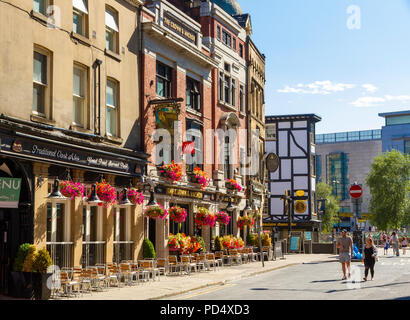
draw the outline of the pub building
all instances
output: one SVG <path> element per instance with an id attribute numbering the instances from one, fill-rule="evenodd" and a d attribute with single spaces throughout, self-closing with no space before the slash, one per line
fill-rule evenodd
<path id="1" fill-rule="evenodd" d="M 217 102 L 218 88 L 217 71 L 221 64 L 215 56 L 204 37 L 202 31 L 210 28 L 206 21 L 195 15 L 200 9 L 201 1 L 187 1 L 189 2 L 157 0 L 158 1 L 146 1 L 143 11 L 143 19 L 142 23 L 144 52 L 142 56 L 144 113 L 143 127 L 145 132 L 145 150 L 150 156 L 147 174 L 155 186 L 155 200 L 167 209 L 177 205 L 187 210 L 188 216 L 180 231 L 190 235 L 200 234 L 204 239 L 208 250 L 212 249 L 212 239 L 214 235 L 227 234 L 240 235 L 236 223 L 239 213 L 245 206 L 244 192 L 228 194 L 225 184 L 226 178 L 234 178 L 237 167 L 206 161 L 207 155 L 219 152 L 220 145 L 215 137 L 213 144 L 207 141 L 207 129 L 226 129 L 230 127 L 240 129 L 242 122 L 238 117 L 239 111 L 233 112 L 237 108 L 231 107 L 220 110 Z M 154 244 L 158 256 L 168 256 L 168 235 L 178 233 L 178 226 L 168 219 L 164 221 L 148 219 L 144 230 Z M 194 216 L 199 207 L 205 207 L 213 213 L 227 209 L 229 205 L 233 208 L 231 212 L 232 217 L 230 225 L 226 227 L 218 225 L 214 228 L 205 227 L 201 230 L 195 229 Z M 173 161 L 182 164 L 182 180 L 173 184 L 160 173 L 162 164 L 169 164 Z M 204 190 L 193 178 L 193 171 L 197 167 L 204 171 L 211 181 Z M 160 146 L 161 139 L 155 139 L 154 135 L 155 129 L 164 129 L 171 133 L 171 142 L 165 147 Z M 186 154 L 183 145 L 190 142 L 194 144 L 195 155 Z M 234 18 L 230 17 L 238 30 L 241 28 Z M 239 102 L 239 91 L 235 92 L 234 100 Z M 241 178 L 240 184 L 244 187 L 246 182 Z M 229 147 L 222 143 L 222 148 Z M 243 128 L 247 128 L 244 120 Z M 223 172 L 229 172 L 228 177 Z"/>
<path id="2" fill-rule="evenodd" d="M 61 21 L 50 19 L 45 4 L 50 1 L 20 1 L 0 4 L 0 43 L 3 49 L 0 53 L 0 126 L 0 294 L 7 294 L 10 275 L 19 245 L 29 243 L 36 245 L 38 250 L 45 248 L 49 250 L 54 264 L 60 267 L 86 266 L 128 259 L 136 260 L 142 256 L 143 232 L 143 207 L 139 205 L 121 205 L 117 202 L 107 208 L 81 198 L 69 199 L 60 196 L 55 186 L 66 180 L 84 184 L 89 195 L 91 186 L 104 180 L 118 192 L 131 187 L 143 190 L 142 178 L 145 174 L 148 156 L 143 150 L 140 104 L 139 54 L 140 50 L 139 18 L 143 2 L 138 0 L 83 1 L 57 1 Z"/>

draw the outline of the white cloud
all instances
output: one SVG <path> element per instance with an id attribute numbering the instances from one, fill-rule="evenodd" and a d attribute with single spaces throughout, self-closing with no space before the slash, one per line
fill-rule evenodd
<path id="1" fill-rule="evenodd" d="M 372 107 L 378 104 L 386 101 L 384 98 L 378 97 L 362 97 L 360 98 L 359 98 L 355 101 L 351 103 L 353 105 L 357 107 Z"/>
<path id="2" fill-rule="evenodd" d="M 377 87 L 371 84 L 363 84 L 362 87 L 368 92 L 373 93 L 377 91 L 378 89 Z"/>
<path id="3" fill-rule="evenodd" d="M 278 90 L 279 93 L 287 93 L 306 94 L 310 94 L 314 95 L 318 94 L 323 95 L 328 95 L 332 93 L 345 91 L 345 90 L 354 88 L 356 85 L 341 83 L 333 83 L 328 80 L 324 81 L 316 81 L 312 83 L 308 84 L 297 84 L 296 87 L 287 86 L 283 89 Z"/>
<path id="4" fill-rule="evenodd" d="M 372 107 L 377 106 L 381 103 L 391 101 L 407 102 L 410 101 L 410 96 L 403 95 L 399 96 L 396 96 L 386 95 L 383 97 L 370 97 L 370 96 L 358 98 L 357 100 L 351 103 L 353 105 L 357 107 Z"/>

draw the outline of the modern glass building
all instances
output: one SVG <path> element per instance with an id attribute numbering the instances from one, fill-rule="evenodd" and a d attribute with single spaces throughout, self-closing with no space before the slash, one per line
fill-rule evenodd
<path id="1" fill-rule="evenodd" d="M 374 158 L 382 152 L 382 130 L 367 130 L 361 131 L 336 133 L 316 135 L 316 182 L 323 182 L 333 187 L 333 195 L 340 200 L 339 222 L 334 226 L 337 228 L 345 228 L 349 230 L 353 227 L 353 210 L 349 192 L 350 186 L 356 182 L 363 186 L 364 191 L 363 200 L 360 210 L 363 217 L 367 217 L 371 214 L 368 209 L 368 205 L 370 198 L 370 193 L 365 184 L 365 179 L 369 171 Z M 368 229 L 370 226 L 366 218 L 359 221 L 364 229 Z"/>
<path id="2" fill-rule="evenodd" d="M 382 113 L 378 116 L 385 118 L 385 125 L 382 129 L 382 148 L 383 152 L 387 152 L 394 149 L 399 151 L 403 153 L 410 154 L 410 110 L 406 111 L 387 113 Z"/>

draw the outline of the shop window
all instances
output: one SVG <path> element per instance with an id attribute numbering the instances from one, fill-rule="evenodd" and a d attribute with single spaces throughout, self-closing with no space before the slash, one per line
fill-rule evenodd
<path id="1" fill-rule="evenodd" d="M 329 154 L 327 157 L 327 183 L 332 186 L 332 195 L 341 200 L 349 199 L 348 190 L 349 181 L 347 176 L 348 172 L 348 155 L 344 153 L 337 153 L 335 154 Z"/>
<path id="2" fill-rule="evenodd" d="M 118 17 L 118 13 L 114 10 L 112 8 L 106 7 L 105 13 L 106 33 L 106 49 L 115 53 L 118 53 L 119 41 L 119 30 Z"/>
<path id="3" fill-rule="evenodd" d="M 156 88 L 156 92 L 159 97 L 168 98 L 170 98 L 172 94 L 171 92 L 172 86 L 172 69 L 169 67 L 159 62 L 157 62 Z"/>
<path id="4" fill-rule="evenodd" d="M 187 108 L 190 108 L 200 112 L 201 110 L 201 99 L 200 84 L 199 82 L 187 77 L 186 82 L 186 104 Z"/>
<path id="5" fill-rule="evenodd" d="M 81 35 L 87 37 L 88 35 L 87 29 L 88 27 L 88 11 L 87 0 L 73 0 L 73 32 Z"/>
<path id="6" fill-rule="evenodd" d="M 244 113 L 245 111 L 245 99 L 244 86 L 242 85 L 240 85 L 239 96 L 239 102 L 240 112 Z"/>

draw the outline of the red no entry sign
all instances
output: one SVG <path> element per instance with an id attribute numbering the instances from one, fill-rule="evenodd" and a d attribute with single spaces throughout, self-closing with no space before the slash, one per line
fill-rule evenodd
<path id="1" fill-rule="evenodd" d="M 357 199 L 361 198 L 363 194 L 363 190 L 361 186 L 359 185 L 353 185 L 350 189 L 350 194 L 351 198 Z"/>

